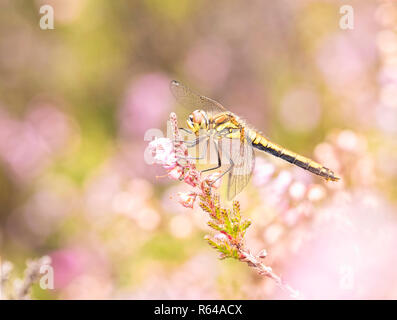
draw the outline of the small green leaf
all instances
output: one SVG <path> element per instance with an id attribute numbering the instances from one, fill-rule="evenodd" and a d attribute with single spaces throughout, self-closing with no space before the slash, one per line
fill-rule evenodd
<path id="1" fill-rule="evenodd" d="M 211 221 L 209 221 L 208 223 L 207 221 L 208 226 L 209 226 L 213 229 L 219 231 L 224 231 L 224 228 L 222 226 L 215 223 Z"/>

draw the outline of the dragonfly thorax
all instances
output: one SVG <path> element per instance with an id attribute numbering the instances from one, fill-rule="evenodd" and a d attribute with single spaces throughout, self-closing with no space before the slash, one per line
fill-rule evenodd
<path id="1" fill-rule="evenodd" d="M 188 127 L 195 133 L 202 129 L 207 130 L 209 127 L 209 119 L 207 113 L 203 110 L 196 110 L 190 114 L 188 118 L 187 123 Z"/>

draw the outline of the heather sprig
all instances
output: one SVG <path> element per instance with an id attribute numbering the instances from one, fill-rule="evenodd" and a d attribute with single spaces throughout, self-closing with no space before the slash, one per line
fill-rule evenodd
<path id="1" fill-rule="evenodd" d="M 208 226 L 214 230 L 216 234 L 205 236 L 206 242 L 220 253 L 220 259 L 233 258 L 246 263 L 260 274 L 270 278 L 274 280 L 278 286 L 289 293 L 291 297 L 297 298 L 300 296 L 299 292 L 291 288 L 289 285 L 285 284 L 281 278 L 273 272 L 272 268 L 265 265 L 262 260 L 267 256 L 265 249 L 256 254 L 252 254 L 250 250 L 246 248 L 244 240 L 246 232 L 251 224 L 251 221 L 242 217 L 240 205 L 238 201 L 233 201 L 233 205 L 231 209 L 221 207 L 219 196 L 214 190 L 218 188 L 220 184 L 220 173 L 216 172 L 205 176 L 198 170 L 193 162 L 189 160 L 187 148 L 182 139 L 178 129 L 177 117 L 174 113 L 170 113 L 170 122 L 172 127 L 173 139 L 161 138 L 154 140 L 148 145 L 153 155 L 154 163 L 161 165 L 167 170 L 167 176 L 172 179 L 183 181 L 193 187 L 192 191 L 178 193 L 179 201 L 184 207 L 192 208 L 198 199 L 200 208 L 209 215 Z"/>
<path id="2" fill-rule="evenodd" d="M 26 269 L 24 271 L 24 277 L 21 279 L 16 279 L 10 284 L 11 274 L 13 270 L 13 266 L 11 262 L 7 261 L 0 262 L 0 300 L 8 300 L 6 299 L 15 300 L 27 300 L 32 299 L 30 295 L 32 286 L 36 283 L 40 276 L 40 269 L 42 265 L 47 265 L 51 263 L 51 258 L 48 256 L 44 256 L 40 258 L 35 260 L 28 260 Z"/>
<path id="3" fill-rule="evenodd" d="M 238 201 L 233 201 L 233 209 L 226 209 L 221 207 L 219 201 L 219 196 L 216 194 L 212 195 L 209 188 L 206 188 L 203 195 L 200 195 L 200 206 L 203 211 L 207 212 L 210 218 L 207 224 L 218 233 L 213 236 L 206 236 L 206 239 L 209 244 L 220 252 L 222 259 L 229 257 L 239 259 L 239 248 L 243 242 L 246 230 L 250 226 L 251 221 L 242 218 L 240 212 L 240 205 Z"/>

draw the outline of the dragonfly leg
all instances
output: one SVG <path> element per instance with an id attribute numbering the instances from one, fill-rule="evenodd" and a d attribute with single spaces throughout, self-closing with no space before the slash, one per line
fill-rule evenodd
<path id="1" fill-rule="evenodd" d="M 195 138 L 197 139 L 192 141 L 188 141 L 184 140 L 178 142 L 184 142 L 186 144 L 193 144 L 193 146 L 198 143 L 197 140 L 199 138 Z M 191 135 L 195 134 L 190 130 L 185 128 L 179 128 L 179 130 L 184 132 L 190 135 Z"/>
<path id="2" fill-rule="evenodd" d="M 217 154 L 218 165 L 215 167 L 206 169 L 201 171 L 202 172 L 206 172 L 210 171 L 215 170 L 221 167 L 222 164 L 221 159 L 221 158 L 217 142 L 215 141 L 213 141 Z"/>
<path id="3" fill-rule="evenodd" d="M 189 160 L 199 160 L 204 159 L 205 156 L 207 151 L 207 148 L 205 148 L 204 153 L 201 157 L 196 157 L 182 156 L 178 156 L 177 159 L 178 161 L 181 160 L 181 159 L 186 161 L 187 162 Z M 206 138 L 207 138 L 206 136 L 203 136 L 196 138 L 194 141 L 188 142 L 192 144 L 188 145 L 185 146 L 188 148 L 191 148 L 197 145 L 201 141 Z M 186 144 L 186 142 L 185 141 L 181 141 L 183 142 Z"/>
<path id="4" fill-rule="evenodd" d="M 183 140 L 173 140 L 174 143 L 185 143 L 186 145 L 191 144 L 195 145 L 196 143 L 197 145 L 197 139 L 192 141 L 188 141 L 181 139 Z M 192 131 L 185 128 L 178 128 L 179 131 L 182 131 L 186 133 L 191 135 L 194 134 Z"/>
<path id="5" fill-rule="evenodd" d="M 230 163 L 230 165 L 227 170 L 226 170 L 218 177 L 212 182 L 210 183 L 210 187 L 220 179 L 226 174 L 230 172 L 233 168 L 234 167 L 234 163 L 232 159 L 230 158 L 229 157 Z"/>
<path id="6" fill-rule="evenodd" d="M 177 128 L 181 131 L 183 131 L 189 134 L 193 134 L 193 132 L 192 131 L 185 128 Z"/>
<path id="7" fill-rule="evenodd" d="M 191 145 L 187 145 L 188 148 L 191 148 L 195 146 L 203 140 L 207 138 L 207 136 L 201 136 L 192 141 L 188 141 L 187 143 Z"/>
<path id="8" fill-rule="evenodd" d="M 196 144 L 198 144 L 194 141 L 190 142 L 189 141 L 179 140 L 173 140 L 174 143 L 184 143 L 186 146 L 187 147 L 189 148 L 195 145 Z"/>
<path id="9" fill-rule="evenodd" d="M 207 153 L 208 148 L 208 144 L 206 144 L 204 148 L 202 156 L 198 157 L 184 157 L 184 159 L 193 160 L 201 160 L 205 158 Z M 189 146 L 188 148 L 190 148 Z"/>
<path id="10" fill-rule="evenodd" d="M 193 147 L 197 145 L 199 143 L 205 138 L 206 138 L 206 136 L 202 136 L 197 138 L 196 139 L 191 141 L 179 140 L 174 140 L 175 143 L 183 143 L 189 148 Z"/>

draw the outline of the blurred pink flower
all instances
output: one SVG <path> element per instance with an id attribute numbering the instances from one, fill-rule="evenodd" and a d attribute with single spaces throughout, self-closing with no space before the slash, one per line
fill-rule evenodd
<path id="1" fill-rule="evenodd" d="M 49 147 L 55 151 L 67 140 L 71 133 L 71 125 L 70 121 L 64 113 L 48 104 L 43 103 L 39 106 L 34 108 L 27 114 L 26 118 L 27 122 L 31 124 L 35 128 L 36 132 L 40 135 Z"/>
<path id="2" fill-rule="evenodd" d="M 85 251 L 78 249 L 61 249 L 51 254 L 52 264 L 54 271 L 54 277 L 55 275 L 54 284 L 56 289 L 61 289 L 65 287 L 70 283 L 77 277 L 86 271 L 91 259 L 89 255 Z"/>
<path id="3" fill-rule="evenodd" d="M 301 200 L 304 196 L 306 192 L 306 185 L 300 182 L 295 182 L 291 184 L 289 188 L 289 194 L 293 200 Z"/>
<path id="4" fill-rule="evenodd" d="M 91 277 L 101 281 L 107 282 L 109 278 L 109 264 L 107 260 L 107 257 L 100 252 L 89 248 L 75 247 L 70 247 L 55 251 L 50 256 L 52 260 L 52 266 L 54 269 L 54 286 L 56 290 L 61 290 L 61 296 L 63 292 L 70 299 L 74 298 L 79 299 L 78 296 L 69 296 L 68 291 L 72 288 L 80 287 L 81 290 L 87 289 L 81 286 L 80 280 L 85 277 Z M 89 292 L 85 298 L 90 297 Z M 91 297 L 96 295 L 91 293 Z"/>
<path id="5" fill-rule="evenodd" d="M 173 101 L 169 87 L 169 80 L 165 75 L 156 73 L 147 74 L 133 81 L 127 90 L 125 99 L 119 113 L 119 118 L 122 134 L 129 136 L 141 136 L 146 130 L 158 127 L 162 125 L 162 121 L 166 116 L 170 109 Z"/>
<path id="6" fill-rule="evenodd" d="M 270 179 L 271 178 L 275 171 L 275 166 L 268 161 L 266 160 L 262 157 L 257 157 L 255 163 L 255 165 L 252 179 L 254 184 L 257 186 L 264 186 Z"/>
<path id="7" fill-rule="evenodd" d="M 291 173 L 287 170 L 282 170 L 278 175 L 273 181 L 271 187 L 272 189 L 275 193 L 276 194 L 280 195 L 286 192 L 291 183 L 293 178 Z"/>
<path id="8" fill-rule="evenodd" d="M 35 106 L 26 116 L 24 120 L 16 120 L 8 114 L 4 110 L 0 111 L 0 158 L 10 166 L 14 174 L 20 181 L 25 180 L 36 175 L 45 165 L 50 160 L 50 156 L 64 145 L 71 132 L 70 120 L 61 112 L 55 108 L 50 106 Z"/>
<path id="9" fill-rule="evenodd" d="M 125 294 L 122 298 L 127 299 L 172 299 L 176 300 L 185 299 L 216 299 L 220 297 L 217 289 L 216 280 L 219 270 L 219 265 L 211 255 L 203 254 L 199 254 L 194 256 L 174 270 L 170 272 L 163 270 L 154 269 L 152 268 L 148 270 L 148 274 L 142 286 L 129 294 Z"/>
<path id="10" fill-rule="evenodd" d="M 283 218 L 283 222 L 285 222 L 287 226 L 292 226 L 296 224 L 299 220 L 300 216 L 300 212 L 296 209 L 298 208 L 291 208 L 289 209 L 283 213 L 282 218 Z"/>
<path id="11" fill-rule="evenodd" d="M 324 75 L 324 79 L 332 89 L 345 95 L 350 95 L 354 100 L 358 99 L 366 94 L 365 90 L 359 89 L 360 84 L 368 80 L 370 68 L 377 62 L 376 43 L 376 32 L 378 28 L 374 16 L 376 2 L 370 3 L 368 1 L 366 5 L 355 7 L 354 19 L 356 24 L 360 28 L 355 28 L 354 32 L 349 32 L 341 31 L 325 37 L 318 48 L 316 60 L 317 66 Z M 348 90 L 356 87 L 359 90 Z"/>
<path id="12" fill-rule="evenodd" d="M 311 228 L 311 234 L 289 262 L 285 276 L 288 281 L 300 289 L 306 298 L 311 299 L 371 299 L 380 297 L 393 299 L 397 297 L 390 295 L 392 284 L 396 282 L 395 266 L 397 259 L 395 254 L 397 222 L 394 210 L 382 197 L 369 191 L 359 190 L 353 193 L 347 193 L 341 197 L 336 197 L 328 206 L 320 208 L 316 213 L 315 220 Z"/>
<path id="13" fill-rule="evenodd" d="M 310 201 L 314 202 L 322 200 L 326 195 L 326 191 L 324 187 L 320 185 L 313 185 L 309 187 L 308 194 L 307 196 Z"/>
<path id="14" fill-rule="evenodd" d="M 317 55 L 317 66 L 323 74 L 330 87 L 338 92 L 346 90 L 346 86 L 352 86 L 355 82 L 361 78 L 365 78 L 368 66 L 368 60 L 363 57 L 362 50 L 360 51 L 355 44 L 353 38 L 345 33 L 343 34 L 338 34 L 327 37 L 319 48 Z"/>

